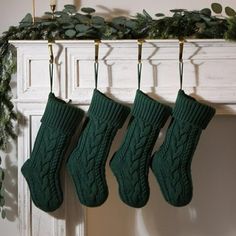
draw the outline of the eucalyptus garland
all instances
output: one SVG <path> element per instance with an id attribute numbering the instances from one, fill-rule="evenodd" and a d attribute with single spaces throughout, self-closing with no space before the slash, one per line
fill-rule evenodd
<path id="1" fill-rule="evenodd" d="M 1 217 L 4 219 L 6 215 L 6 212 L 4 208 L 5 203 L 4 192 L 4 188 L 3 184 L 4 178 L 5 177 L 4 170 L 0 167 L 0 207 Z M 2 160 L 0 156 L 0 166 L 1 164 Z"/>
<path id="2" fill-rule="evenodd" d="M 35 20 L 34 24 L 31 14 L 26 15 L 17 27 L 11 26 L 3 35 L 0 39 L 0 150 L 5 150 L 9 139 L 17 136 L 14 131 L 13 122 L 16 118 L 16 116 L 11 98 L 12 97 L 10 83 L 12 74 L 16 73 L 16 56 L 15 49 L 7 42 L 10 40 L 37 40 L 41 39 L 48 40 L 73 39 L 77 40 L 82 39 L 137 39 L 141 38 L 152 39 L 174 39 L 182 37 L 187 38 L 205 38 L 212 39 L 214 38 L 236 40 L 236 11 L 230 7 L 225 7 L 224 11 L 227 17 L 222 17 L 223 7 L 217 3 L 213 3 L 210 8 L 205 8 L 201 10 L 191 11 L 183 9 L 175 9 L 171 10 L 173 16 L 166 16 L 162 13 L 157 13 L 154 18 L 144 10 L 131 18 L 121 16 L 107 20 L 100 16 L 96 15 L 95 9 L 84 7 L 79 13 L 74 5 L 65 5 L 63 11 L 56 11 L 54 15 L 50 12 L 46 12 L 44 16 Z M 5 216 L 5 212 L 3 208 L 5 202 L 3 187 L 4 171 L 0 167 L 0 207 L 3 219 Z"/>
<path id="3" fill-rule="evenodd" d="M 9 137 L 15 138 L 16 135 L 13 130 L 13 126 L 12 121 L 16 119 L 16 115 L 13 109 L 13 104 L 11 101 L 11 89 L 10 85 L 11 77 L 16 71 L 16 60 L 15 51 L 13 47 L 3 38 L 0 42 L 0 149 L 5 150 Z M 4 180 L 4 171 L 2 167 L 0 167 L 0 210 L 2 218 L 5 218 L 6 214 L 4 207 L 5 203 L 3 182 Z M 0 164 L 1 166 L 2 159 L 0 155 Z"/>

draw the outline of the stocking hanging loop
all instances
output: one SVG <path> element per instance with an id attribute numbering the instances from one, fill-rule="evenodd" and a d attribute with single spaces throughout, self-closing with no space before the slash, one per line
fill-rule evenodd
<path id="1" fill-rule="evenodd" d="M 98 76 L 98 71 L 99 65 L 98 60 L 99 50 L 100 40 L 95 40 L 94 44 L 95 46 L 95 60 L 94 64 L 95 80 L 95 87 L 97 90 Z"/>
<path id="2" fill-rule="evenodd" d="M 54 64 L 54 60 L 53 47 L 53 43 L 52 41 L 48 41 L 49 57 L 49 68 L 50 84 L 50 92 L 52 92 L 53 86 L 53 80 Z"/>
<path id="3" fill-rule="evenodd" d="M 184 42 L 185 42 L 183 37 L 179 38 L 179 68 L 180 84 L 180 88 L 182 91 L 183 83 L 183 64 L 184 66 L 183 60 L 183 56 Z"/>
<path id="4" fill-rule="evenodd" d="M 137 41 L 138 47 L 138 62 L 137 66 L 138 74 L 138 89 L 140 89 L 141 78 L 142 64 L 142 48 L 144 40 L 142 39 L 138 39 L 138 43 Z"/>

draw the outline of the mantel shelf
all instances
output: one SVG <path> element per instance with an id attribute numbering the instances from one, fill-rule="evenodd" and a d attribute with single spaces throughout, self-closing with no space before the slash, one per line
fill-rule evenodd
<path id="1" fill-rule="evenodd" d="M 236 43 L 219 39 L 188 39 L 185 44 L 183 57 L 184 61 L 184 79 L 183 86 L 185 91 L 198 99 L 214 104 L 216 106 L 218 114 L 236 114 Z M 87 105 L 90 103 L 94 85 L 94 74 L 93 70 L 94 54 L 94 40 L 57 40 L 53 45 L 55 57 L 56 71 L 54 87 L 54 92 L 64 99 L 72 99 L 73 103 L 81 105 Z M 137 86 L 137 40 L 102 40 L 100 45 L 99 56 L 99 81 L 98 86 L 100 90 L 106 93 L 110 96 L 125 103 L 132 103 Z M 179 88 L 178 61 L 179 45 L 178 40 L 146 40 L 143 46 L 143 51 L 142 56 L 143 66 L 141 88 L 151 96 L 167 103 L 174 103 Z M 48 56 L 47 40 L 18 40 L 9 42 L 18 49 L 18 96 L 15 102 L 20 103 L 45 103 L 49 91 L 48 66 Z"/>

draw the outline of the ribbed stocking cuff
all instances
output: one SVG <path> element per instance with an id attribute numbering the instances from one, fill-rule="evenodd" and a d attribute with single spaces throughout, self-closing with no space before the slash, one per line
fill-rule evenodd
<path id="1" fill-rule="evenodd" d="M 94 91 L 91 103 L 88 112 L 88 116 L 92 116 L 102 120 L 105 122 L 109 123 L 116 127 L 120 128 L 123 124 L 125 121 L 131 109 L 127 107 L 117 102 L 116 102 L 109 98 L 98 90 L 94 88 Z"/>
<path id="2" fill-rule="evenodd" d="M 190 123 L 195 126 L 205 129 L 210 121 L 213 117 L 215 113 L 215 109 L 214 108 L 202 103 L 198 102 L 197 100 L 190 96 L 185 94 L 183 90 L 179 90 L 175 106 L 173 112 L 173 116 L 178 119 Z"/>
<path id="3" fill-rule="evenodd" d="M 48 97 L 47 105 L 42 118 L 41 122 L 46 124 L 51 127 L 62 131 L 68 133 L 74 132 L 74 131 L 76 127 L 81 121 L 83 117 L 84 113 L 82 110 L 67 103 L 61 99 L 56 97 L 53 93 L 50 93 Z"/>
<path id="4" fill-rule="evenodd" d="M 164 126 L 164 125 L 171 113 L 171 108 L 151 98 L 140 90 L 137 90 L 135 100 L 132 109 L 131 114 L 132 112 L 133 116 L 141 119 L 156 126 L 160 127 L 160 128 Z"/>

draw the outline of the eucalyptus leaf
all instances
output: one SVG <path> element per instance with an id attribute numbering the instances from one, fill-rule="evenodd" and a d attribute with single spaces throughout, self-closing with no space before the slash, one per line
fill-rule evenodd
<path id="1" fill-rule="evenodd" d="M 60 24 L 62 24 L 71 23 L 71 19 L 69 15 L 62 15 L 58 20 Z"/>
<path id="2" fill-rule="evenodd" d="M 5 192 L 3 185 L 2 187 L 1 185 L 0 194 L 0 199 L 4 199 L 4 190 Z M 1 184 L 2 185 L 2 181 Z"/>
<path id="3" fill-rule="evenodd" d="M 197 22 L 202 20 L 201 19 L 201 18 L 199 14 L 193 13 L 192 13 L 190 17 L 191 19 L 192 20 Z"/>
<path id="4" fill-rule="evenodd" d="M 181 13 L 185 11 L 185 9 L 171 9 L 170 12 L 175 13 Z"/>
<path id="5" fill-rule="evenodd" d="M 0 207 L 3 207 L 5 204 L 5 199 L 4 198 L 0 198 Z"/>
<path id="6" fill-rule="evenodd" d="M 73 29 L 75 26 L 73 24 L 69 23 L 65 24 L 61 27 L 64 29 Z"/>
<path id="7" fill-rule="evenodd" d="M 221 4 L 217 3 L 212 3 L 211 5 L 211 9 L 212 9 L 214 13 L 219 14 L 221 14 L 223 9 Z"/>
<path id="8" fill-rule="evenodd" d="M 115 28 L 108 26 L 104 28 L 103 37 L 103 38 L 107 38 L 106 39 L 111 37 L 111 35 L 115 34 L 117 31 Z"/>
<path id="9" fill-rule="evenodd" d="M 92 26 L 97 29 L 105 28 L 103 27 L 106 25 L 97 24 L 93 24 Z"/>
<path id="10" fill-rule="evenodd" d="M 117 33 L 117 30 L 115 28 L 111 27 L 109 27 L 109 29 L 112 34 Z"/>
<path id="11" fill-rule="evenodd" d="M 75 16 L 80 22 L 81 23 L 85 24 L 89 24 L 90 22 L 90 18 L 87 16 L 77 13 Z"/>
<path id="12" fill-rule="evenodd" d="M 46 22 L 42 22 L 41 25 L 44 26 L 49 26 L 53 23 L 50 21 L 44 21 Z"/>
<path id="13" fill-rule="evenodd" d="M 72 14 L 77 12 L 76 8 L 67 8 L 63 10 L 63 11 L 67 13 Z"/>
<path id="14" fill-rule="evenodd" d="M 95 12 L 95 9 L 88 7 L 85 7 L 81 8 L 81 11 L 88 14 L 91 14 Z"/>
<path id="15" fill-rule="evenodd" d="M 133 20 L 127 20 L 125 23 L 125 25 L 129 28 L 134 30 L 137 26 L 137 23 Z"/>
<path id="16" fill-rule="evenodd" d="M 82 37 L 86 36 L 86 33 L 85 32 L 81 32 L 77 34 L 76 33 L 76 37 L 79 37 L 77 38 Z"/>
<path id="17" fill-rule="evenodd" d="M 26 15 L 22 20 L 21 19 L 20 26 L 24 26 L 25 27 L 31 25 L 33 23 L 33 19 L 31 14 L 29 13 L 27 14 Z"/>
<path id="18" fill-rule="evenodd" d="M 162 17 L 166 15 L 162 13 L 161 13 L 156 13 L 155 16 L 158 17 Z"/>
<path id="19" fill-rule="evenodd" d="M 210 17 L 211 15 L 211 10 L 209 8 L 205 8 L 200 11 L 201 15 L 202 14 Z"/>
<path id="20" fill-rule="evenodd" d="M 230 7 L 225 7 L 225 12 L 227 16 L 231 17 L 236 16 L 236 13 L 234 9 Z"/>
<path id="21" fill-rule="evenodd" d="M 201 14 L 200 17 L 206 22 L 212 21 L 211 20 L 211 18 L 206 16 L 206 15 Z"/>
<path id="22" fill-rule="evenodd" d="M 64 5 L 65 10 L 66 9 L 68 9 L 73 10 L 71 9 L 76 10 L 76 6 L 71 4 L 68 4 Z"/>
<path id="23" fill-rule="evenodd" d="M 29 37 L 33 40 L 35 40 L 39 37 L 39 33 L 35 31 L 32 31 L 29 36 L 31 36 Z"/>
<path id="24" fill-rule="evenodd" d="M 152 18 L 149 13 L 145 10 L 143 10 L 143 14 L 149 19 L 152 20 Z"/>
<path id="25" fill-rule="evenodd" d="M 116 25 L 125 25 L 126 21 L 126 18 L 124 17 L 116 17 L 112 19 L 112 23 Z"/>
<path id="26" fill-rule="evenodd" d="M 5 219 L 6 217 L 6 212 L 3 208 L 1 214 L 2 219 Z"/>
<path id="27" fill-rule="evenodd" d="M 2 168 L 0 166 L 0 179 L 1 181 L 5 179 L 4 178 L 5 176 L 4 177 L 4 172 Z"/>
<path id="28" fill-rule="evenodd" d="M 79 32 L 86 32 L 90 27 L 86 25 L 82 24 L 77 24 L 75 27 L 76 31 Z"/>
<path id="29" fill-rule="evenodd" d="M 122 31 L 118 31 L 117 36 L 118 36 L 118 40 L 119 39 L 123 38 L 124 34 Z"/>
<path id="30" fill-rule="evenodd" d="M 93 24 L 105 24 L 105 19 L 103 17 L 97 16 L 93 16 L 91 20 Z"/>
<path id="31" fill-rule="evenodd" d="M 87 37 L 91 38 L 89 39 L 100 38 L 97 34 L 96 31 L 94 31 L 91 29 L 85 32 L 81 32 L 76 35 L 76 37 L 81 38 L 81 37 L 84 38 L 89 38 Z"/>
<path id="32" fill-rule="evenodd" d="M 76 34 L 76 31 L 72 29 L 67 30 L 65 31 L 65 35 L 69 37 L 69 38 L 73 38 Z"/>

